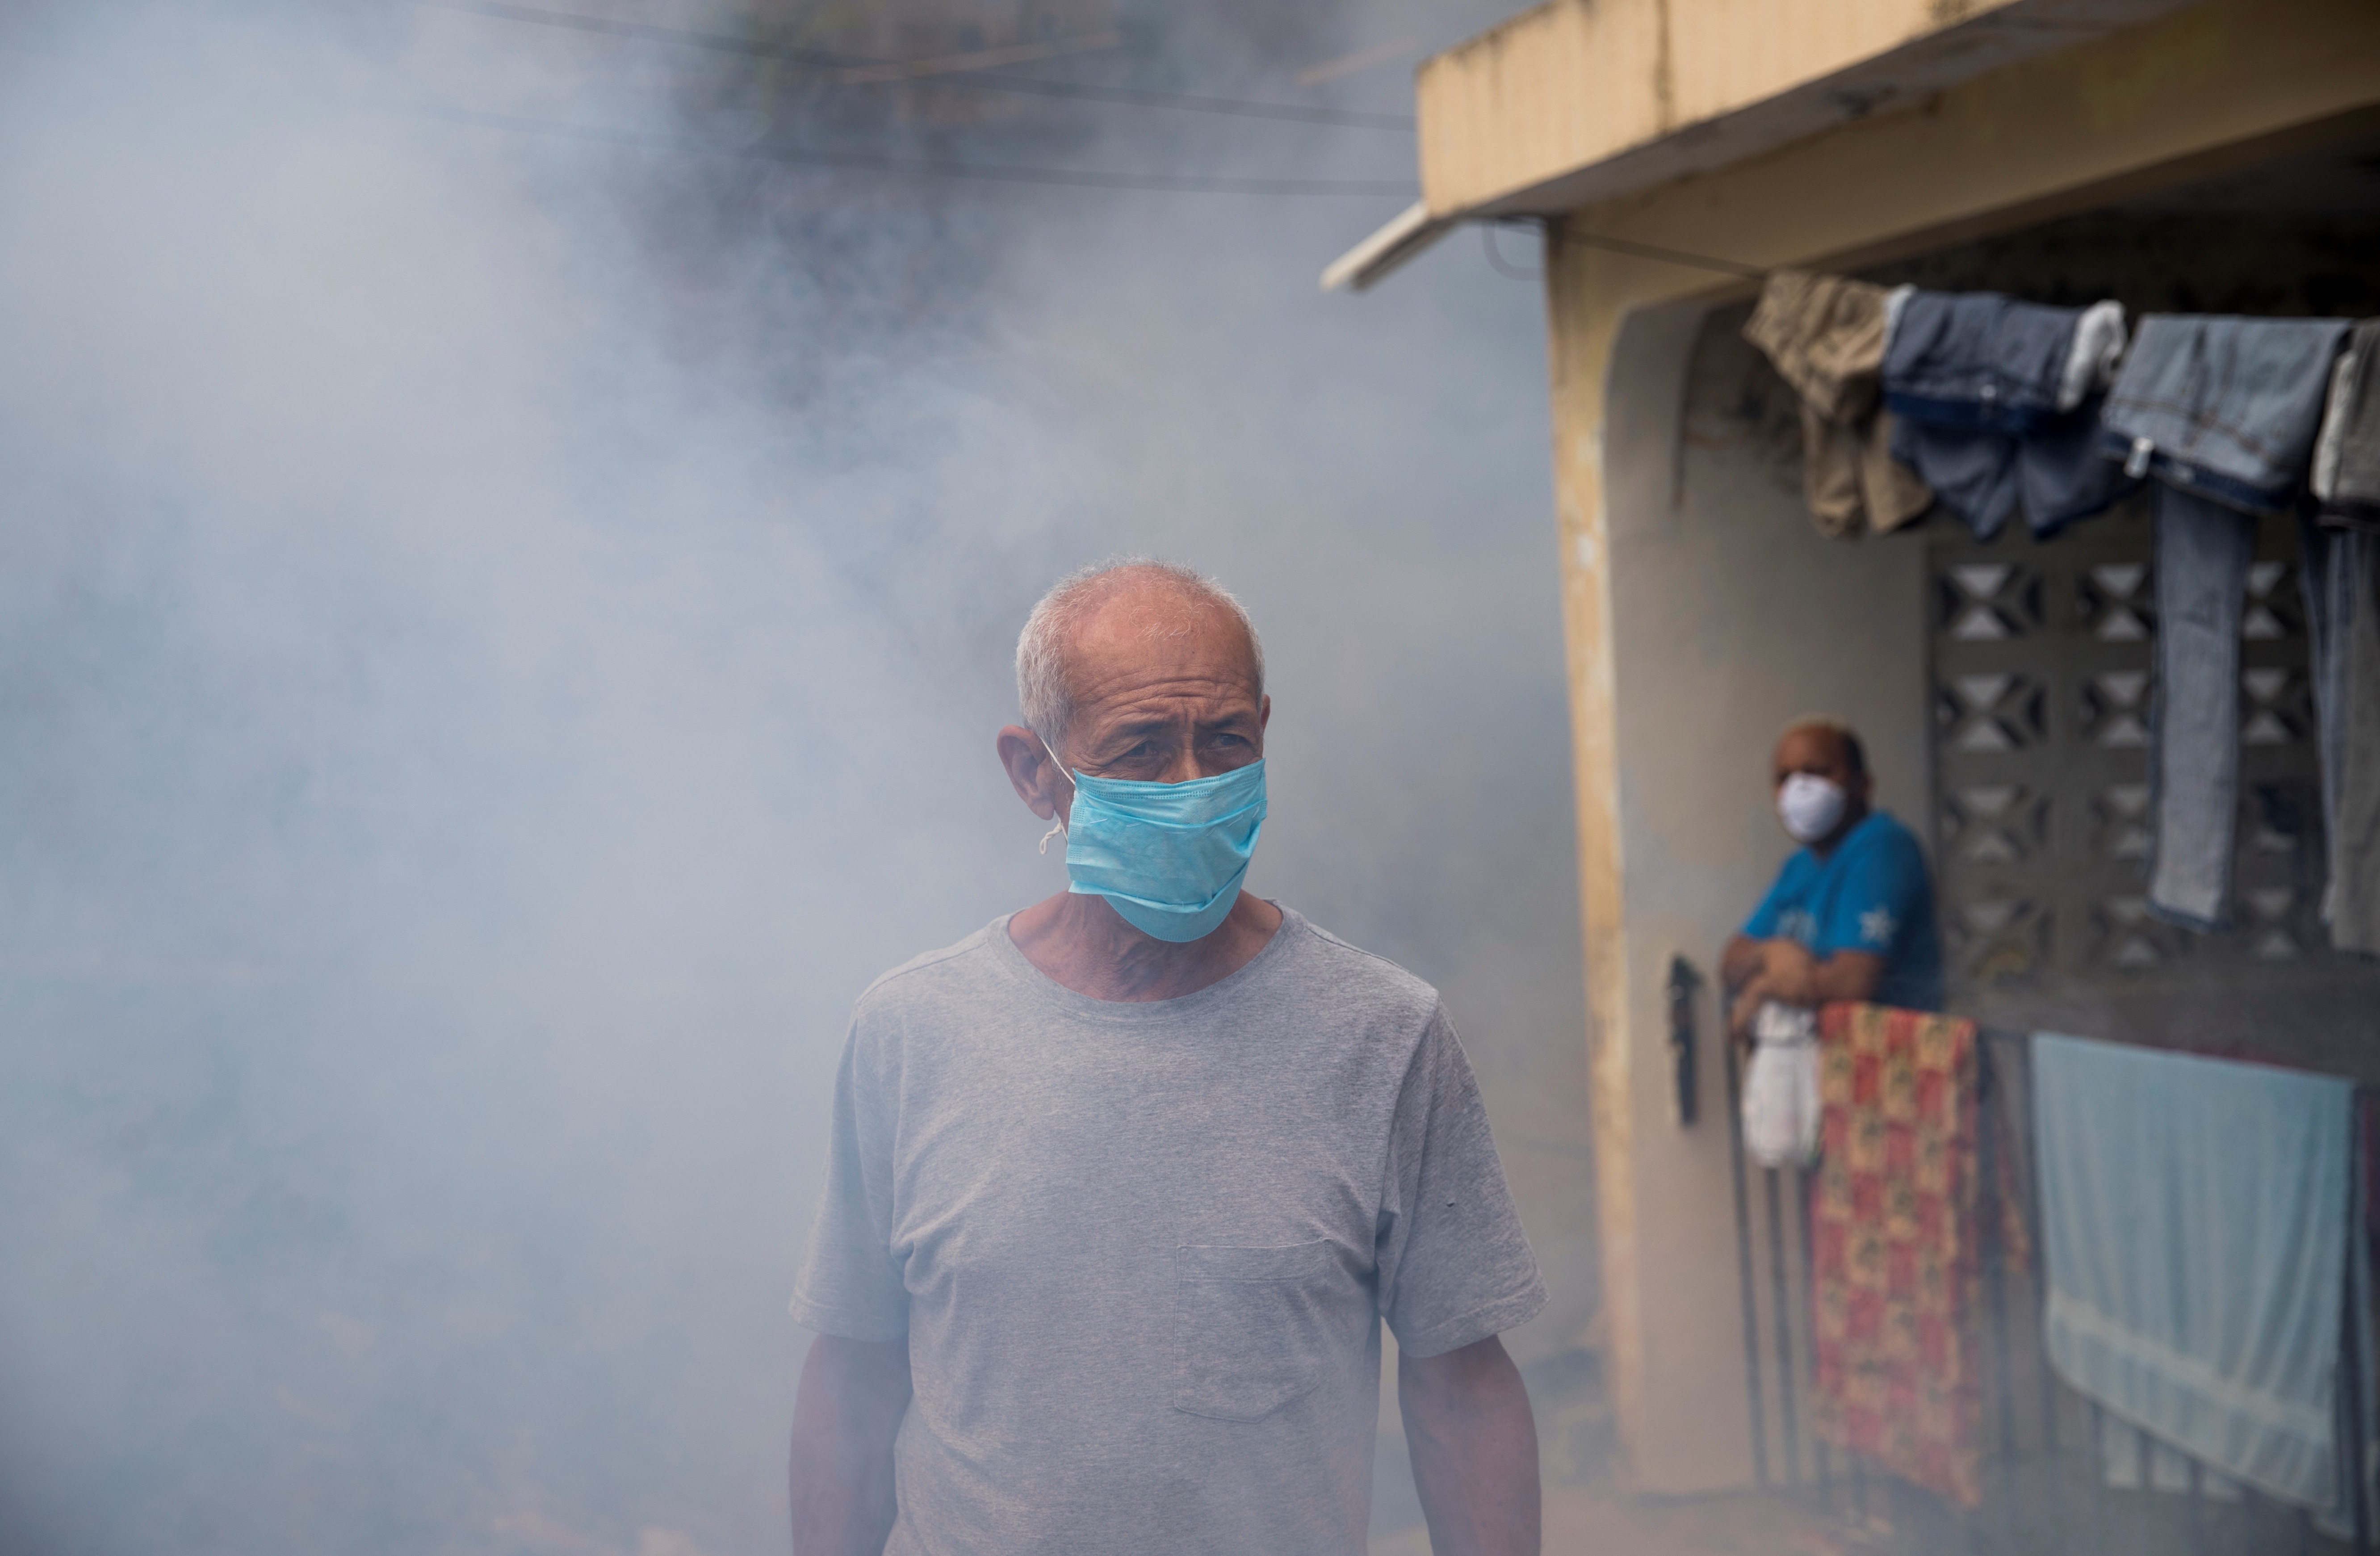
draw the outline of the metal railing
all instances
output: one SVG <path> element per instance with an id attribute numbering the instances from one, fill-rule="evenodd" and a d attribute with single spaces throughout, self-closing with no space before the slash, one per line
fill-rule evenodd
<path id="1" fill-rule="evenodd" d="M 2186 1550 L 2196 1556 L 2232 1551 L 2346 1550 L 2371 1556 L 2373 1531 L 2359 1325 L 2349 1282 L 2338 1371 L 2347 1464 L 2366 1467 L 2349 1490 L 2352 1532 L 2343 1540 L 2324 1532 L 2312 1513 L 2223 1477 L 2179 1447 L 2133 1428 L 2133 1487 L 2111 1489 L 2107 1467 L 2111 1420 L 2096 1403 L 2066 1386 L 2050 1366 L 2040 1328 L 2047 1293 L 2032 1130 L 2030 1036 L 1979 1029 L 1976 1231 L 1982 1309 L 1970 1319 L 1984 1371 L 1977 1445 L 1984 1457 L 1985 1500 L 1980 1509 L 1961 1509 L 1847 1453 L 1840 1467 L 1808 1419 L 1815 1372 L 1810 1195 L 1815 1170 L 1757 1167 L 1748 1160 L 1742 1128 L 1740 1052 L 1721 1030 L 1749 1433 L 1755 1480 L 1763 1489 L 1802 1489 L 1853 1522 L 1885 1521 L 1933 1550 L 1947 1538 L 1973 1551 L 2093 1552 Z M 2005 1185 L 2023 1217 L 2034 1255 L 2015 1269 L 2003 1244 L 2000 1193 Z M 2349 1195 L 2349 1257 L 2366 1258 L 2360 1195 Z M 2187 1485 L 2180 1495 L 2157 1487 L 2156 1460 L 2182 1465 Z M 2354 1181 L 2364 1183 L 2363 1088 L 2359 1087 Z M 1992 1153 L 2004 1148 L 2013 1152 L 2005 1173 Z"/>

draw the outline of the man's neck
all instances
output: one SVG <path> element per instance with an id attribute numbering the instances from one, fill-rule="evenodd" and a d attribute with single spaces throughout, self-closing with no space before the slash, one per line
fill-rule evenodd
<path id="1" fill-rule="evenodd" d="M 1101 897 L 1062 893 L 1014 914 L 1007 928 L 1012 941 L 1033 966 L 1054 981 L 1096 1000 L 1144 1002 L 1178 998 L 1219 982 L 1246 965 L 1268 944 L 1283 921 L 1281 909 L 1243 891 L 1221 925 L 1201 940 L 1174 943 L 1148 935 L 1127 922 Z"/>
<path id="2" fill-rule="evenodd" d="M 1810 845 L 1814 855 L 1822 862 L 1828 858 L 1872 812 L 1868 806 L 1861 804 L 1847 809 L 1845 816 L 1832 833 L 1819 842 Z"/>

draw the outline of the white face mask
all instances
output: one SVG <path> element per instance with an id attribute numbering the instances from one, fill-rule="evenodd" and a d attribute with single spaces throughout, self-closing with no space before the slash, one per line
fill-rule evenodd
<path id="1" fill-rule="evenodd" d="M 1830 780 L 1815 774 L 1798 772 L 1789 775 L 1778 790 L 1778 810 L 1784 828 L 1796 842 L 1808 845 L 1827 836 L 1840 821 L 1849 799 L 1845 789 Z"/>

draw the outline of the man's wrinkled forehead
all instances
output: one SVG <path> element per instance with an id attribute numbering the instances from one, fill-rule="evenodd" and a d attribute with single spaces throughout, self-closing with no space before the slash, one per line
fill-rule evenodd
<path id="1" fill-rule="evenodd" d="M 1077 699 L 1091 699 L 1135 684 L 1167 683 L 1235 690 L 1254 698 L 1257 691 L 1255 648 L 1243 623 L 1224 606 L 1160 578 L 1125 577 L 1086 605 L 1065 636 L 1064 664 L 1070 689 Z"/>

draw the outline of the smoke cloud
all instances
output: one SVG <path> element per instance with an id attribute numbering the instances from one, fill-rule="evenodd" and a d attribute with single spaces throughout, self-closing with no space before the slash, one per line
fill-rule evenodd
<path id="1" fill-rule="evenodd" d="M 1390 135 L 1033 102 L 808 98 L 748 64 L 426 6 L 108 6 L 21 10 L 0 36 L 0 1547 L 58 1552 L 501 1551 L 679 1556 L 782 1545 L 782 1451 L 802 1340 L 783 1309 L 816 1189 L 831 1075 L 850 1002 L 873 974 L 1063 884 L 991 760 L 1015 626 L 1051 576 L 1100 553 L 1152 550 L 1215 572 L 1251 605 L 1274 665 L 1274 810 L 1252 884 L 1441 984 L 1477 1064 L 1559 1298 L 1522 1353 L 1565 1350 L 1595 1307 L 1583 1217 L 1583 1026 L 1538 298 L 1458 240 L 1360 303 L 1316 295 L 1314 273 L 1402 201 L 1093 191 L 938 179 L 725 153 L 794 143 L 1022 164 L 1390 180 L 1410 174 L 1410 141 Z M 1299 68 L 1449 41 L 1487 18 L 1455 5 L 1254 31 L 1221 12 L 1125 28 L 1196 88 L 1401 109 L 1399 72 L 1298 88 Z"/>

